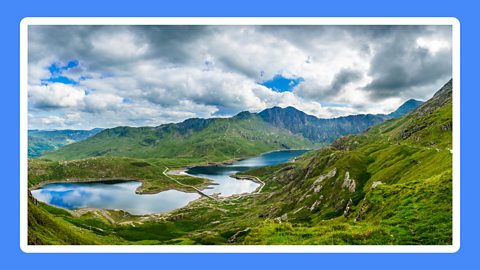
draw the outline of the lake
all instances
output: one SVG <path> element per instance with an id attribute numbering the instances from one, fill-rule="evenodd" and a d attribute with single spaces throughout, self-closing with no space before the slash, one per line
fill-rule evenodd
<path id="1" fill-rule="evenodd" d="M 139 215 L 164 212 L 183 207 L 201 196 L 197 193 L 189 193 L 173 190 L 164 191 L 156 194 L 136 194 L 135 191 L 142 183 L 137 181 L 98 181 L 100 182 L 68 183 L 54 183 L 45 185 L 38 189 L 30 191 L 37 200 L 53 205 L 69 209 L 89 208 L 112 209 L 120 209 L 135 215 Z M 305 150 L 289 150 L 272 152 L 256 157 L 233 162 L 232 164 L 223 165 L 201 166 L 192 167 L 185 172 L 189 175 L 211 179 L 216 184 L 202 191 L 209 195 L 216 193 L 223 197 L 237 194 L 250 193 L 256 190 L 260 184 L 247 180 L 240 180 L 230 177 L 230 175 L 243 171 L 265 166 L 276 165 L 287 161 L 306 152 Z"/>

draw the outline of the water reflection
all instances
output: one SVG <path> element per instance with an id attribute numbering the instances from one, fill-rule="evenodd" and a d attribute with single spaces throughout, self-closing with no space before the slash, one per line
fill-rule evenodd
<path id="1" fill-rule="evenodd" d="M 142 183 L 134 181 L 112 183 L 104 182 L 82 183 L 68 183 L 48 184 L 39 189 L 32 191 L 32 195 L 37 199 L 46 203 L 69 209 L 88 208 L 115 209 L 121 209 L 130 213 L 138 215 L 162 212 L 168 211 L 185 206 L 191 201 L 197 199 L 200 195 L 196 193 L 186 193 L 174 190 L 170 190 L 154 194 L 136 194 L 135 191 Z"/>
<path id="2" fill-rule="evenodd" d="M 249 193 L 254 191 L 258 188 L 260 184 L 246 180 L 238 180 L 229 176 L 236 173 L 260 167 L 275 165 L 286 162 L 291 159 L 306 152 L 305 150 L 290 150 L 288 151 L 278 151 L 265 154 L 264 155 L 239 161 L 226 165 L 202 166 L 197 166 L 189 169 L 186 173 L 191 175 L 210 179 L 219 185 L 212 186 L 212 188 L 204 191 L 205 193 L 210 195 L 216 193 L 220 193 L 221 196 L 229 196 L 235 194 Z"/>

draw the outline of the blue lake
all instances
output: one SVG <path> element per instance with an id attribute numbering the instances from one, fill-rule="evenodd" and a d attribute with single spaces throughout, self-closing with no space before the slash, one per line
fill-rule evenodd
<path id="1" fill-rule="evenodd" d="M 120 209 L 136 215 L 164 212 L 183 207 L 201 196 L 197 193 L 189 193 L 173 190 L 164 191 L 156 194 L 136 194 L 135 191 L 142 183 L 137 181 L 100 181 L 85 183 L 54 183 L 45 185 L 38 189 L 31 191 L 33 196 L 40 201 L 53 205 L 69 209 L 89 208 L 112 209 Z M 209 195 L 217 193 L 221 196 L 228 196 L 253 192 L 258 188 L 260 184 L 247 180 L 240 180 L 230 177 L 230 175 L 255 168 L 283 163 L 307 151 L 301 150 L 288 150 L 268 153 L 254 158 L 250 158 L 224 165 L 198 166 L 189 169 L 185 172 L 190 175 L 211 179 L 215 184 L 202 191 Z"/>
<path id="2" fill-rule="evenodd" d="M 236 194 L 250 193 L 256 190 L 261 184 L 247 180 L 239 180 L 229 176 L 240 172 L 250 170 L 256 168 L 275 165 L 287 162 L 289 160 L 306 152 L 305 150 L 289 150 L 287 151 L 278 151 L 272 152 L 256 157 L 237 161 L 231 164 L 224 165 L 202 166 L 197 166 L 189 169 L 186 173 L 190 175 L 210 179 L 219 185 L 213 185 L 208 189 L 204 190 L 203 192 L 209 195 L 220 193 L 221 196 L 230 196 Z"/>

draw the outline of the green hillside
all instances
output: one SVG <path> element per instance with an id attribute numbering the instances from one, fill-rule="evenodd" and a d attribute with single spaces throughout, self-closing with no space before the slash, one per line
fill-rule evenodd
<path id="1" fill-rule="evenodd" d="M 45 158 L 55 160 L 69 160 L 100 156 L 117 156 L 139 158 L 174 158 L 178 160 L 187 160 L 191 163 L 197 163 L 214 162 L 255 155 L 273 150 L 282 149 L 309 148 L 313 147 L 313 143 L 300 136 L 283 129 L 278 129 L 263 121 L 257 115 L 249 115 L 245 117 L 239 116 L 231 118 L 199 119 L 190 119 L 178 124 L 169 124 L 156 127 L 120 127 L 106 130 L 84 141 L 66 146 L 56 151 L 44 155 Z"/>
<path id="2" fill-rule="evenodd" d="M 373 127 L 363 134 L 347 136 L 338 140 L 330 147 L 304 157 L 292 169 L 274 176 L 276 182 L 281 182 L 286 184 L 270 196 L 268 201 L 261 202 L 269 209 L 268 220 L 252 230 L 242 243 L 249 244 L 289 244 L 293 243 L 320 244 L 452 244 L 452 121 L 451 80 L 429 101 L 409 115 Z M 274 222 L 275 218 L 284 216 L 285 223 Z"/>

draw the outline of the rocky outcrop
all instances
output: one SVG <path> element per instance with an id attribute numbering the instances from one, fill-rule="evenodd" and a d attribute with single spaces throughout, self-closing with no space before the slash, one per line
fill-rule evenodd
<path id="1" fill-rule="evenodd" d="M 347 217 L 348 214 L 351 209 L 353 203 L 352 199 L 349 199 L 348 203 L 347 204 L 343 213 L 344 217 Z"/>
<path id="2" fill-rule="evenodd" d="M 350 192 L 354 193 L 356 188 L 356 184 L 355 180 L 350 178 L 350 175 L 348 171 L 347 171 L 345 175 L 344 181 L 342 185 L 343 188 L 347 188 Z"/>
<path id="3" fill-rule="evenodd" d="M 357 214 L 354 220 L 354 222 L 356 222 L 360 221 L 362 217 L 366 210 L 367 206 L 367 202 L 366 198 L 364 198 L 361 206 L 360 209 Z"/>
<path id="4" fill-rule="evenodd" d="M 421 116 L 428 114 L 441 107 L 447 104 L 452 102 L 452 79 L 450 79 L 450 81 L 445 84 L 440 90 L 436 92 L 432 98 L 426 102 L 421 106 L 412 112 L 412 115 Z"/>
<path id="5" fill-rule="evenodd" d="M 238 231 L 232 236 L 228 239 L 228 242 L 231 243 L 235 242 L 239 239 L 238 238 L 247 234 L 252 230 L 250 229 L 252 228 L 248 227 L 246 229 L 239 231 Z"/>
<path id="6" fill-rule="evenodd" d="M 337 170 L 338 169 L 334 168 L 326 174 L 322 175 L 319 176 L 313 183 L 309 190 L 303 194 L 303 195 L 299 200 L 299 202 L 303 200 L 308 197 L 308 194 L 312 192 L 319 193 L 323 186 L 322 184 L 324 181 L 325 180 L 331 178 L 335 176 L 337 172 Z"/>
<path id="7" fill-rule="evenodd" d="M 384 184 L 380 181 L 376 181 L 372 183 L 371 189 L 373 189 L 379 185 Z"/>
<path id="8" fill-rule="evenodd" d="M 321 202 L 322 198 L 323 200 L 323 195 L 321 195 L 319 199 L 320 200 L 315 201 L 310 207 L 310 209 L 309 207 L 310 211 L 314 211 L 318 206 Z"/>

